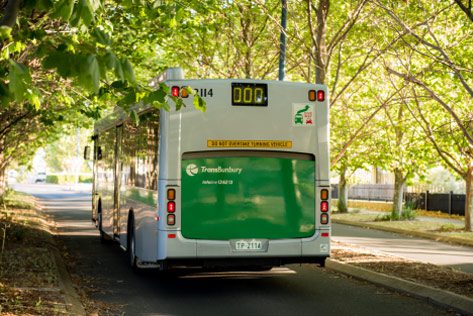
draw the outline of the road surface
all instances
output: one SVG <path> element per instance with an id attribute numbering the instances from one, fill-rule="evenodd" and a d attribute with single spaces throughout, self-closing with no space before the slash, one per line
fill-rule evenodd
<path id="1" fill-rule="evenodd" d="M 92 298 L 97 302 L 104 302 L 114 304 L 126 315 L 270 315 L 364 315 L 454 315 L 456 314 L 423 301 L 389 291 L 371 284 L 358 281 L 309 265 L 292 265 L 286 268 L 276 268 L 268 272 L 210 272 L 192 271 L 164 276 L 152 271 L 135 275 L 128 266 L 126 258 L 122 250 L 115 244 L 100 244 L 98 234 L 90 220 L 90 194 L 89 190 L 77 191 L 52 185 L 23 185 L 16 188 L 36 196 L 44 211 L 56 220 L 59 234 L 74 262 L 72 273 L 90 288 L 94 288 Z"/>

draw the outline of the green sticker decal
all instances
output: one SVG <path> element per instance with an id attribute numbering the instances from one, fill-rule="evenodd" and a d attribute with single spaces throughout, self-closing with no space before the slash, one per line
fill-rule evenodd
<path id="1" fill-rule="evenodd" d="M 239 238 L 269 238 L 274 239 L 310 237 L 315 233 L 315 162 L 311 160 L 304 160 L 285 158 L 247 157 L 218 157 L 214 158 L 187 159 L 182 161 L 182 191 L 181 195 L 182 225 L 182 235 L 187 238 L 219 240 L 225 240 Z"/>

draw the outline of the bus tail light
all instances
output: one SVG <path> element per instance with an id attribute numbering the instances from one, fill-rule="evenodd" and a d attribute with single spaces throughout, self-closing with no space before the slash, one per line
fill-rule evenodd
<path id="1" fill-rule="evenodd" d="M 329 196 L 329 191 L 326 189 L 322 189 L 320 195 L 321 200 L 328 200 Z"/>
<path id="2" fill-rule="evenodd" d="M 176 203 L 173 201 L 168 201 L 167 205 L 167 209 L 168 213 L 174 213 L 176 209 Z"/>
<path id="3" fill-rule="evenodd" d="M 176 211 L 176 200 L 175 202 L 176 196 L 176 191 L 174 188 L 170 188 L 166 190 L 168 191 L 166 196 L 168 201 L 167 202 L 167 225 L 172 226 L 176 225 L 176 215 L 174 214 Z"/>
<path id="4" fill-rule="evenodd" d="M 309 101 L 316 101 L 316 91 L 314 90 L 309 90 Z"/>
<path id="5" fill-rule="evenodd" d="M 167 192 L 167 199 L 171 201 L 174 201 L 176 196 L 176 192 L 175 189 L 168 189 Z"/>
<path id="6" fill-rule="evenodd" d="M 321 224 L 328 224 L 329 220 L 329 216 L 328 213 L 322 213 L 320 219 Z"/>
<path id="7" fill-rule="evenodd" d="M 322 212 L 328 212 L 329 208 L 329 205 L 328 201 L 322 201 L 321 204 L 320 208 Z"/>
<path id="8" fill-rule="evenodd" d="M 189 96 L 189 94 L 186 87 L 182 87 L 181 91 L 180 92 L 182 98 L 188 98 Z"/>
<path id="9" fill-rule="evenodd" d="M 317 93 L 317 101 L 324 101 L 325 99 L 325 91 L 323 90 L 318 90 Z"/>
<path id="10" fill-rule="evenodd" d="M 173 86 L 171 89 L 171 93 L 173 97 L 179 97 L 180 92 L 180 88 L 177 86 Z"/>
<path id="11" fill-rule="evenodd" d="M 320 208 L 321 212 L 328 212 L 329 210 L 329 190 L 327 189 L 322 189 L 320 192 L 320 200 L 321 198 Z"/>
<path id="12" fill-rule="evenodd" d="M 167 217 L 167 225 L 171 226 L 175 225 L 176 220 L 175 219 L 175 214 L 168 214 Z"/>

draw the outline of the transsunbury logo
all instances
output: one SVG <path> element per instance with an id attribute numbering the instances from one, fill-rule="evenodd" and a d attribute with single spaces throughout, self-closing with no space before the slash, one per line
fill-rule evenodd
<path id="1" fill-rule="evenodd" d="M 194 164 L 189 164 L 186 169 L 186 172 L 188 176 L 195 176 L 198 172 L 198 167 Z"/>
<path id="2" fill-rule="evenodd" d="M 201 166 L 200 169 L 197 165 L 190 163 L 186 168 L 186 172 L 188 176 L 194 176 L 198 174 L 199 172 L 199 168 L 201 173 L 220 173 L 241 174 L 243 170 L 243 168 L 223 167 L 222 166 L 214 167 Z"/>

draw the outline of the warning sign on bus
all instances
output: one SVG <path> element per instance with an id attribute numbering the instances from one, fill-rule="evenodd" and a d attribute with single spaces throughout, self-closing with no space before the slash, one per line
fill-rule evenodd
<path id="1" fill-rule="evenodd" d="M 291 106 L 293 106 L 293 113 L 292 120 L 293 126 L 311 126 L 315 125 L 314 121 L 315 121 L 314 109 L 313 105 L 305 103 L 295 103 Z"/>
<path id="2" fill-rule="evenodd" d="M 292 148 L 292 141 L 288 140 L 208 140 L 206 145 L 210 148 L 271 148 L 288 149 Z"/>

